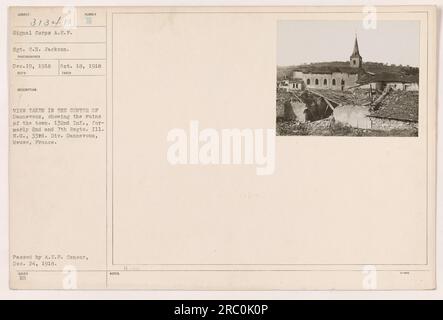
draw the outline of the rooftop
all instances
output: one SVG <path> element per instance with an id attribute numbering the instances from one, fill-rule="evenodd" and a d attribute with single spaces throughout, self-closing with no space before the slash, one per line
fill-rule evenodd
<path id="1" fill-rule="evenodd" d="M 401 73 L 389 72 L 382 72 L 378 73 L 372 74 L 367 73 L 361 74 L 358 79 L 356 83 L 362 84 L 374 82 L 391 82 L 414 83 L 418 83 L 418 74 L 412 75 L 405 74 Z"/>
<path id="2" fill-rule="evenodd" d="M 385 118 L 397 120 L 409 121 L 418 122 L 418 115 L 419 99 L 418 92 L 412 91 L 391 91 L 380 103 L 378 106 L 378 109 L 369 115 L 370 117 Z"/>
<path id="3" fill-rule="evenodd" d="M 368 92 L 365 90 L 341 91 L 330 89 L 307 89 L 314 94 L 325 98 L 334 103 L 338 105 L 366 105 L 370 104 L 372 100 L 369 96 Z"/>
<path id="4" fill-rule="evenodd" d="M 303 73 L 322 74 L 343 73 L 356 74 L 362 72 L 362 70 L 357 68 L 354 68 L 350 66 L 339 66 L 333 65 L 331 64 L 330 66 L 326 65 L 322 65 L 318 66 L 316 65 L 312 65 L 300 66 L 295 68 L 294 71 L 299 71 Z"/>

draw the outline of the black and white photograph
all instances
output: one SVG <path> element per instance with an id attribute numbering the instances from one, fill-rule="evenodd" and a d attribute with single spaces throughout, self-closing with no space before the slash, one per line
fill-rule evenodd
<path id="1" fill-rule="evenodd" d="M 299 299 L 312 310 L 310 300 L 443 299 L 443 228 L 441 150 L 443 113 L 437 109 L 443 104 L 442 23 L 443 0 L 431 0 L 426 4 L 398 3 L 390 0 L 325 2 L 292 0 L 280 2 L 178 1 L 164 5 L 151 0 L 138 0 L 129 5 L 123 1 L 93 1 L 3 0 L 0 4 L 0 39 L 1 81 L 0 146 L 0 300 L 140 300 L 149 303 L 144 312 L 148 319 L 222 319 L 226 318 L 281 319 L 301 313 L 293 301 Z M 40 312 L 34 307 L 13 310 L 35 316 Z"/>
<path id="2" fill-rule="evenodd" d="M 298 21 L 278 21 L 277 50 L 276 115 L 277 135 L 284 136 L 382 136 L 417 137 L 419 129 L 419 47 L 420 25 L 418 21 L 379 21 L 373 26 L 364 26 L 361 21 Z"/>

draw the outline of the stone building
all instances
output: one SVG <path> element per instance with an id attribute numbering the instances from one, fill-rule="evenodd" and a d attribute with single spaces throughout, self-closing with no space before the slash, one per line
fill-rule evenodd
<path id="1" fill-rule="evenodd" d="M 360 88 L 371 89 L 375 89 L 381 91 L 387 89 L 391 89 L 395 91 L 399 90 L 404 91 L 419 91 L 418 75 L 407 75 L 398 73 L 388 72 L 382 72 L 374 74 L 366 73 L 361 75 L 357 82 L 358 82 Z"/>
<path id="2" fill-rule="evenodd" d="M 307 88 L 320 89 L 344 90 L 348 88 L 356 86 L 360 75 L 364 73 L 362 66 L 363 60 L 359 52 L 357 36 L 354 43 L 354 48 L 349 61 L 349 65 L 343 65 L 307 66 L 303 66 L 294 70 L 293 75 L 293 80 L 302 81 Z"/>
<path id="3" fill-rule="evenodd" d="M 283 89 L 284 91 L 303 90 L 305 89 L 305 85 L 303 81 L 300 79 L 292 79 L 288 80 L 287 79 L 279 81 L 277 86 L 279 89 Z"/>

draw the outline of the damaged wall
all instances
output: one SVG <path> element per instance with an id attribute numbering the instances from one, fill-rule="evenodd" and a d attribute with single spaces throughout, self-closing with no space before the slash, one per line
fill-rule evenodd
<path id="1" fill-rule="evenodd" d="M 285 120 L 297 120 L 301 122 L 305 122 L 305 112 L 306 106 L 304 103 L 295 101 L 290 101 L 288 100 L 283 103 L 277 104 L 277 118 L 281 118 Z"/>
<path id="2" fill-rule="evenodd" d="M 335 121 L 347 125 L 357 128 L 366 129 L 371 129 L 371 121 L 368 117 L 369 113 L 369 107 L 348 105 L 343 106 L 339 106 L 335 108 L 333 114 Z"/>
<path id="3" fill-rule="evenodd" d="M 304 103 L 300 102 L 291 102 L 291 106 L 294 114 L 295 114 L 297 120 L 301 122 L 305 122 L 305 114 L 306 106 Z"/>
<path id="4" fill-rule="evenodd" d="M 277 95 L 277 119 L 286 120 L 286 121 L 295 120 L 300 122 L 315 121 L 329 117 L 333 113 L 323 98 L 308 91 L 304 91 L 296 97 L 294 93 L 278 92 Z"/>

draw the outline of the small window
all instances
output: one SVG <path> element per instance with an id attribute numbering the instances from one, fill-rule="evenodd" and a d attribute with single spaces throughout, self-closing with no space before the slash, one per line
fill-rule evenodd
<path id="1" fill-rule="evenodd" d="M 345 85 L 345 81 L 343 80 L 341 80 L 341 85 Z"/>
<path id="2" fill-rule="evenodd" d="M 319 84 L 319 80 L 317 79 L 315 79 L 315 85 L 318 85 Z"/>
<path id="3" fill-rule="evenodd" d="M 326 85 L 327 85 L 327 79 L 324 79 L 323 84 Z"/>
<path id="4" fill-rule="evenodd" d="M 353 64 L 355 65 L 356 64 L 356 60 L 353 60 Z"/>
<path id="5" fill-rule="evenodd" d="M 334 85 L 336 85 L 336 80 L 334 79 L 332 79 L 332 85 L 336 86 Z"/>
<path id="6" fill-rule="evenodd" d="M 310 85 L 310 79 L 307 79 L 307 85 Z"/>

